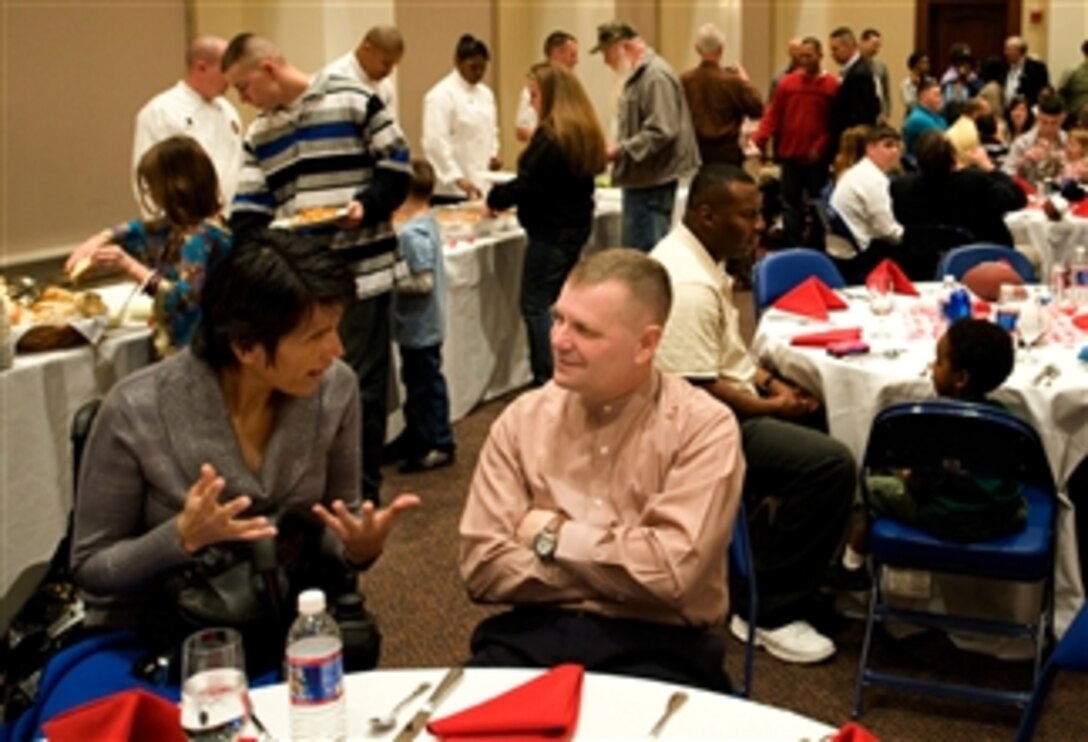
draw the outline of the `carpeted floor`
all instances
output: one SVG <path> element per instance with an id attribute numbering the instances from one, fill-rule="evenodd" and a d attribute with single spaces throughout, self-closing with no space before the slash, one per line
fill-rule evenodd
<path id="1" fill-rule="evenodd" d="M 459 460 L 451 468 L 408 476 L 386 469 L 385 498 L 402 491 L 416 492 L 424 501 L 424 507 L 401 521 L 383 556 L 366 576 L 368 607 L 378 615 L 384 634 L 382 667 L 448 666 L 465 660 L 473 625 L 495 608 L 476 606 L 469 601 L 457 572 L 459 518 L 477 456 L 490 426 L 512 396 L 483 405 L 455 426 Z M 791 666 L 758 652 L 755 665 L 754 700 L 795 711 L 837 726 L 848 721 L 862 636 L 862 623 L 845 619 L 835 638 L 840 651 L 828 662 L 812 667 Z M 882 691 L 868 691 L 862 722 L 883 740 L 967 741 L 1012 739 L 1020 715 L 1012 710 Z M 962 682 L 975 681 L 1009 687 L 1025 687 L 1030 681 L 1029 663 L 1006 663 L 957 650 L 941 636 L 929 634 L 902 641 L 881 637 L 875 646 L 880 667 L 912 669 Z M 1078 705 L 1088 699 L 1088 676 L 1060 675 L 1053 689 L 1036 740 L 1088 740 L 1088 717 Z M 741 644 L 729 638 L 727 667 L 734 678 L 740 670 Z M 746 337 L 751 333 L 750 295 L 738 294 Z"/>

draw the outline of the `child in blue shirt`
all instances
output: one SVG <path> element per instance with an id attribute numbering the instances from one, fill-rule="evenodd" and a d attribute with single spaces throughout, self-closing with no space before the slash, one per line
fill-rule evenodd
<path id="1" fill-rule="evenodd" d="M 409 270 L 409 276 L 398 279 L 393 306 L 394 338 L 400 350 L 402 380 L 406 390 L 406 399 L 403 407 L 406 429 L 388 449 L 395 459 L 403 458 L 402 473 L 423 471 L 453 464 L 455 457 L 455 445 L 450 424 L 448 390 L 442 371 L 441 349 L 445 330 L 445 293 L 442 246 L 438 225 L 430 211 L 429 202 L 434 190 L 435 176 L 432 166 L 425 160 L 417 159 L 411 163 L 412 173 L 408 196 L 397 215 L 406 219 L 399 231 L 400 248 Z"/>

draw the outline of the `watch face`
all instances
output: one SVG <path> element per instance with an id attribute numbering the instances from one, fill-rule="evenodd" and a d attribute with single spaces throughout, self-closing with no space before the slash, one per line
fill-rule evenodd
<path id="1" fill-rule="evenodd" d="M 557 543 L 557 535 L 554 531 L 546 530 L 537 534 L 534 543 L 534 550 L 537 556 L 543 559 L 551 558 L 554 554 Z"/>

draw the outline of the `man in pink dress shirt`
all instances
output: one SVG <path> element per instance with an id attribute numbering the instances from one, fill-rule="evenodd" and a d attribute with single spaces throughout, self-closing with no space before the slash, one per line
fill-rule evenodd
<path id="1" fill-rule="evenodd" d="M 614 248 L 581 261 L 571 273 L 554 308 L 552 343 L 556 366 L 552 382 L 513 401 L 495 423 L 481 453 L 461 522 L 461 573 L 474 601 L 513 604 L 515 609 L 483 620 L 472 637 L 472 665 L 547 667 L 573 661 L 594 671 L 641 676 L 726 691 L 722 627 L 727 611 L 726 552 L 738 506 L 745 467 L 734 413 L 679 377 L 655 370 L 654 356 L 672 300 L 668 276 L 658 264 L 634 250 Z"/>

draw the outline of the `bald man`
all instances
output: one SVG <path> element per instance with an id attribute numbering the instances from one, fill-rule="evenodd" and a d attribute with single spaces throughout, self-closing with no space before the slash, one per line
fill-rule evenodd
<path id="1" fill-rule="evenodd" d="M 206 151 L 216 168 L 224 204 L 229 205 L 235 193 L 242 161 L 242 133 L 238 112 L 223 96 L 229 86 L 220 69 L 220 61 L 227 44 L 226 40 L 213 36 L 200 36 L 192 42 L 186 53 L 186 75 L 173 86 L 151 99 L 136 115 L 132 170 L 137 203 L 143 207 L 135 177 L 136 168 L 142 155 L 155 144 L 172 136 L 185 135 L 195 139 Z"/>
<path id="2" fill-rule="evenodd" d="M 390 26 L 375 26 L 370 28 L 355 50 L 331 62 L 325 69 L 326 73 L 350 78 L 360 83 L 373 92 L 383 103 L 393 117 L 397 117 L 395 85 L 391 75 L 403 57 L 405 49 L 404 38 L 397 28 Z"/>

